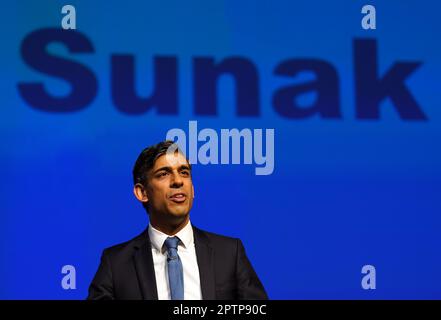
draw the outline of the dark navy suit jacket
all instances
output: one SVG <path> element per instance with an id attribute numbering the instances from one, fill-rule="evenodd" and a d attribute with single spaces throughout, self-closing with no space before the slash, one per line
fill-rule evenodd
<path id="1" fill-rule="evenodd" d="M 218 235 L 201 230 L 193 226 L 195 248 L 199 270 L 202 295 L 203 300 L 222 299 L 226 300 L 247 299 L 268 299 L 267 295 L 263 286 L 246 255 L 242 242 L 238 239 Z M 90 285 L 88 299 L 125 299 L 136 300 L 141 299 L 154 300 L 158 298 L 150 241 L 147 228 L 142 234 L 127 242 L 105 249 L 103 252 L 98 270 Z"/>

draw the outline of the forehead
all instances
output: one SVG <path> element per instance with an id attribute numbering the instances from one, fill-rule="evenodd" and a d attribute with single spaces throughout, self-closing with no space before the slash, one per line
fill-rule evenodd
<path id="1" fill-rule="evenodd" d="M 160 156 L 155 162 L 153 169 L 154 170 L 164 167 L 178 168 L 182 166 L 183 165 L 188 166 L 188 164 L 187 160 L 184 155 L 183 155 L 179 152 L 177 151 L 173 154 L 165 154 Z"/>

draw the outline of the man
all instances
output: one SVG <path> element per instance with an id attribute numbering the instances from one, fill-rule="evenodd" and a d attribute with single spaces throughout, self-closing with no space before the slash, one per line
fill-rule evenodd
<path id="1" fill-rule="evenodd" d="M 189 213 L 192 207 L 194 196 L 194 188 L 192 183 L 191 166 L 185 157 L 172 141 L 164 141 L 143 150 L 136 161 L 133 171 L 135 197 L 142 203 L 149 216 L 149 226 L 142 234 L 129 241 L 104 250 L 98 270 L 90 286 L 88 299 L 171 299 L 175 300 L 224 299 L 268 299 L 267 294 L 246 255 L 242 242 L 238 239 L 218 235 L 198 229 L 190 223 Z"/>

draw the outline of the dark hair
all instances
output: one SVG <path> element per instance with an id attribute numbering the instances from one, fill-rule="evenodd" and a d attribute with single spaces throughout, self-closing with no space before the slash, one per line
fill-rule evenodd
<path id="1" fill-rule="evenodd" d="M 173 146 L 177 152 L 183 153 L 174 142 L 170 140 L 159 142 L 159 143 L 146 148 L 141 152 L 136 161 L 132 171 L 133 175 L 133 181 L 135 185 L 138 183 L 143 184 L 141 185 L 146 186 L 147 179 L 147 175 L 148 171 L 152 169 L 157 159 L 161 156 L 167 153 L 168 149 Z M 190 168 L 191 171 L 191 164 L 188 163 Z"/>

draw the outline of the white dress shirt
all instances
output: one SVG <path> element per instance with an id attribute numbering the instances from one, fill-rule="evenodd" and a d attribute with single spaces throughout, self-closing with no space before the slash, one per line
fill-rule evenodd
<path id="1" fill-rule="evenodd" d="M 186 226 L 175 235 L 181 240 L 178 245 L 178 254 L 182 263 L 183 268 L 184 290 L 184 300 L 201 300 L 202 296 L 199 273 L 195 248 L 193 230 L 190 222 L 188 222 Z M 164 244 L 165 240 L 170 236 L 156 229 L 149 223 L 148 232 L 152 246 L 152 254 L 155 273 L 158 297 L 159 300 L 170 300 L 171 296 L 168 278 L 167 257 L 167 250 Z"/>

